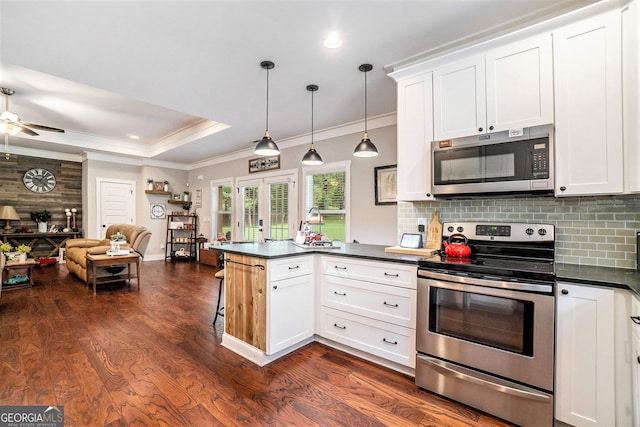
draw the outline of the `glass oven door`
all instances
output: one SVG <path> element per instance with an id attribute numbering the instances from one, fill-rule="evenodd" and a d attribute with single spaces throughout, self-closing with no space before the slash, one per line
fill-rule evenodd
<path id="1" fill-rule="evenodd" d="M 465 283 L 456 283 L 457 276 L 440 274 L 448 279 L 430 279 L 418 276 L 417 352 L 423 354 L 548 390 L 553 390 L 554 340 L 554 298 L 552 294 L 542 294 L 474 285 L 469 278 L 464 278 Z"/>
<path id="2" fill-rule="evenodd" d="M 526 356 L 533 356 L 533 344 L 534 302 L 521 300 L 433 286 L 430 290 L 429 301 L 429 332 L 443 335 Z"/>

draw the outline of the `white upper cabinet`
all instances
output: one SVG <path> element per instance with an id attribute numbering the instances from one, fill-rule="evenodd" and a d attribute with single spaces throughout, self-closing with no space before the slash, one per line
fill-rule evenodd
<path id="1" fill-rule="evenodd" d="M 614 194 L 623 192 L 622 80 L 621 16 L 619 11 L 614 11 L 566 26 L 554 32 L 554 69 L 556 125 L 555 139 L 556 155 L 556 196 Z"/>
<path id="2" fill-rule="evenodd" d="M 472 135 L 485 132 L 486 124 L 485 77 L 484 56 L 476 56 L 456 63 L 434 71 L 434 86 L 433 90 L 434 100 L 434 139 L 439 140 Z"/>
<path id="3" fill-rule="evenodd" d="M 625 191 L 630 192 L 640 192 L 640 95 L 640 42 L 640 6 L 639 1 L 633 1 L 623 9 L 622 14 L 623 42 L 623 103 L 624 133 Z"/>
<path id="4" fill-rule="evenodd" d="M 397 200 L 402 201 L 414 201 L 435 200 L 431 194 L 431 177 L 430 144 L 433 139 L 433 120 L 432 73 L 430 72 L 413 77 L 398 81 L 397 88 L 398 115 L 397 136 Z"/>
<path id="5" fill-rule="evenodd" d="M 552 123 L 553 119 L 553 78 L 551 38 L 549 33 L 488 51 L 485 55 L 471 57 L 434 71 L 434 139 L 439 140 Z"/>
<path id="6" fill-rule="evenodd" d="M 486 56 L 486 83 L 487 123 L 489 132 L 548 124 L 553 122 L 553 93 L 552 40 L 550 35 L 545 35 L 490 51 Z"/>

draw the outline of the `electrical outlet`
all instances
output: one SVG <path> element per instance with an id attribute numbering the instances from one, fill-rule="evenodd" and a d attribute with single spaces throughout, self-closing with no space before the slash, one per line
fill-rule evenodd
<path id="1" fill-rule="evenodd" d="M 417 220 L 417 224 L 420 225 L 426 226 L 427 224 L 427 219 L 425 218 L 418 218 Z"/>

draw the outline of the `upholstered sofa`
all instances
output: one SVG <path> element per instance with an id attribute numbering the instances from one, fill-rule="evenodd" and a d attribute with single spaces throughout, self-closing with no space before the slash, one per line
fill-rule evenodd
<path id="1" fill-rule="evenodd" d="M 66 257 L 65 255 L 67 269 L 87 283 L 87 275 L 86 254 L 105 254 L 110 248 L 110 237 L 119 232 L 125 236 L 127 244 L 121 247 L 133 250 L 143 257 L 151 237 L 151 232 L 142 226 L 123 224 L 114 224 L 107 228 L 104 240 L 82 238 L 74 239 L 70 239 L 66 241 Z"/>

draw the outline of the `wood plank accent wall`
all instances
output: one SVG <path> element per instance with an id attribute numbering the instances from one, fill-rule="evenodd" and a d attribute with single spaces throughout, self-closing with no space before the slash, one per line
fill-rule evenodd
<path id="1" fill-rule="evenodd" d="M 78 229 L 82 223 L 82 163 L 12 154 L 8 159 L 0 156 L 0 205 L 13 205 L 21 219 L 10 222 L 14 231 L 26 226 L 37 232 L 37 225 L 30 217 L 31 212 L 46 210 L 52 213 L 52 218 L 48 226 L 55 225 L 61 229 L 66 227 L 66 221 L 65 208 L 74 208 L 78 210 L 76 218 Z M 49 193 L 40 194 L 29 191 L 25 186 L 22 179 L 25 172 L 32 168 L 43 168 L 52 172 L 56 178 L 56 187 Z M 0 221 L 0 228 L 4 226 L 4 221 Z"/>
<path id="2" fill-rule="evenodd" d="M 234 262 L 225 262 L 225 332 L 249 344 L 266 352 L 266 323 L 267 261 L 263 259 L 226 253 L 225 258 Z M 253 266 L 263 265 L 264 269 Z"/>

